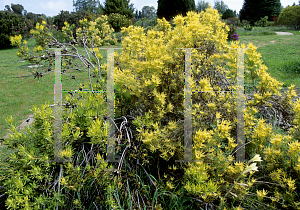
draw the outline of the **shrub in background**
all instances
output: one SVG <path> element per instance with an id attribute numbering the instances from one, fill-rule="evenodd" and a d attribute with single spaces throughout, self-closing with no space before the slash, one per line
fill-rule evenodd
<path id="1" fill-rule="evenodd" d="M 258 21 L 254 23 L 255 26 L 266 27 L 268 26 L 268 16 L 264 16 L 266 17 L 262 18 Z"/>
<path id="2" fill-rule="evenodd" d="M 235 23 L 234 23 L 229 26 L 228 39 L 229 41 L 234 40 L 238 40 L 238 36 L 236 32 L 237 28 L 235 25 Z"/>
<path id="3" fill-rule="evenodd" d="M 242 23 L 241 23 L 244 29 L 244 30 L 251 31 L 252 29 L 252 25 L 251 27 L 250 21 L 244 20 L 243 19 Z"/>
<path id="4" fill-rule="evenodd" d="M 0 49 L 6 48 L 11 46 L 10 40 L 10 36 L 18 35 L 20 34 L 23 36 L 28 37 L 29 35 L 30 30 L 34 27 L 31 20 L 25 19 L 25 17 L 21 15 L 16 15 L 15 13 L 8 11 L 0 11 Z"/>
<path id="5" fill-rule="evenodd" d="M 116 32 L 120 32 L 122 27 L 129 27 L 127 26 L 132 25 L 132 20 L 127 18 L 125 15 L 121 15 L 117 13 L 111 13 L 110 15 L 109 13 L 108 20 L 109 23 L 115 31 Z"/>
<path id="6" fill-rule="evenodd" d="M 230 9 L 227 9 L 222 15 L 222 19 L 226 19 L 236 17 L 236 14 L 234 13 L 235 12 Z"/>
<path id="7" fill-rule="evenodd" d="M 157 23 L 157 19 L 155 19 L 157 18 L 153 19 L 142 18 L 140 19 L 137 21 L 136 21 L 134 25 L 136 26 L 140 26 L 141 27 L 146 28 L 148 27 L 152 29 L 153 28 L 154 28 Z"/>
<path id="8" fill-rule="evenodd" d="M 300 29 L 300 6 L 294 5 L 296 6 L 289 6 L 283 9 L 279 16 L 278 21 L 279 24 L 282 24 L 292 28 L 296 30 Z"/>
<path id="9" fill-rule="evenodd" d="M 230 17 L 232 18 L 227 18 L 226 20 L 228 25 L 229 24 L 233 24 L 233 22 L 236 26 L 240 26 L 238 25 L 237 25 L 239 21 L 239 18 L 237 17 Z"/>

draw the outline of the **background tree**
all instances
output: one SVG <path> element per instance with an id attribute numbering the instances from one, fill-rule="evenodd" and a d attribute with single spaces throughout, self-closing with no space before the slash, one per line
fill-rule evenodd
<path id="1" fill-rule="evenodd" d="M 269 20 L 272 20 L 273 15 L 274 16 L 278 16 L 280 13 L 281 9 L 281 5 L 280 0 L 244 0 L 243 6 L 241 10 L 240 11 L 240 19 L 242 20 L 246 20 L 250 21 L 251 24 L 254 24 L 254 22 L 258 21 L 262 18 L 266 16 L 268 16 Z"/>
<path id="2" fill-rule="evenodd" d="M 152 6 L 144 6 L 142 9 L 141 14 L 141 18 L 153 19 L 156 18 L 157 14 L 156 16 L 156 9 Z"/>
<path id="3" fill-rule="evenodd" d="M 196 7 L 196 11 L 198 12 L 205 11 L 209 6 L 209 2 L 207 2 L 203 0 L 202 0 L 198 2 Z"/>
<path id="4" fill-rule="evenodd" d="M 223 19 L 228 19 L 226 18 L 236 17 L 236 15 L 234 11 L 230 9 L 228 9 L 223 13 L 222 18 Z"/>
<path id="5" fill-rule="evenodd" d="M 223 14 L 228 8 L 228 6 L 221 0 L 220 2 L 219 0 L 215 2 L 214 9 L 217 9 L 219 13 L 223 15 Z"/>
<path id="6" fill-rule="evenodd" d="M 167 20 L 169 20 L 176 16 L 176 15 L 181 14 L 184 16 L 186 15 L 188 11 L 194 11 L 196 10 L 195 1 L 193 0 L 158 0 L 158 5 L 157 14 L 158 18 L 163 18 L 163 17 Z"/>
<path id="7" fill-rule="evenodd" d="M 5 5 L 5 7 L 4 11 L 12 11 L 9 5 Z"/>
<path id="8" fill-rule="evenodd" d="M 296 30 L 300 29 L 300 4 L 299 6 L 295 5 L 296 6 L 288 6 L 285 8 L 283 10 L 279 16 L 278 22 L 281 24 L 283 24 Z"/>
<path id="9" fill-rule="evenodd" d="M 17 14 L 22 15 L 23 13 L 24 7 L 22 5 L 18 4 L 13 4 L 12 2 L 11 7 L 11 8 L 15 14 Z"/>
<path id="10" fill-rule="evenodd" d="M 73 7 L 75 7 L 75 11 L 77 12 L 79 11 L 83 12 L 85 11 L 89 11 L 93 13 L 99 14 L 101 13 L 100 2 L 99 0 L 73 0 Z"/>
<path id="11" fill-rule="evenodd" d="M 118 13 L 122 15 L 124 15 L 128 18 L 130 18 L 130 19 L 134 17 L 134 11 L 133 4 L 130 4 L 130 0 L 106 0 L 102 6 L 100 3 L 100 7 L 102 10 L 104 15 L 108 15 L 112 13 Z"/>

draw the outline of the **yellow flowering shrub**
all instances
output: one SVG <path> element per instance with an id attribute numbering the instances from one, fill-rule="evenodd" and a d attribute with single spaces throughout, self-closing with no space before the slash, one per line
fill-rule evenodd
<path id="1" fill-rule="evenodd" d="M 76 37 L 78 41 L 81 40 L 85 40 L 82 38 L 87 37 L 87 41 L 90 45 L 94 44 L 95 47 L 98 47 L 109 44 L 114 44 L 118 41 L 111 35 L 114 31 L 114 29 L 109 25 L 108 21 L 108 17 L 106 15 L 102 15 L 104 16 L 99 17 L 93 21 L 88 21 L 85 17 L 84 19 L 79 21 L 79 28 L 76 29 Z M 65 21 L 65 25 L 62 29 L 65 35 L 69 36 L 72 40 L 73 38 L 74 40 L 75 34 L 73 34 L 73 27 L 75 26 L 71 26 L 66 22 Z"/>
<path id="2" fill-rule="evenodd" d="M 199 209 L 209 205 L 213 208 L 226 209 L 257 208 L 262 207 L 280 209 L 286 208 L 299 209 L 299 201 L 300 145 L 299 140 L 300 118 L 300 101 L 293 101 L 296 95 L 292 85 L 285 93 L 280 93 L 282 83 L 271 77 L 254 45 L 250 43 L 246 45 L 235 42 L 228 43 L 227 36 L 228 28 L 220 19 L 218 12 L 210 7 L 205 12 L 197 13 L 189 11 L 185 17 L 179 15 L 174 18 L 174 27 L 164 19 L 159 20 L 156 26 L 146 32 L 140 27 L 131 26 L 122 29 L 123 38 L 121 54 L 115 53 L 115 68 L 114 72 L 115 92 L 115 120 L 127 119 L 121 123 L 116 122 L 116 127 L 121 126 L 123 130 L 116 129 L 117 137 L 116 154 L 122 160 L 117 164 L 108 164 L 104 159 L 107 136 L 106 112 L 104 96 L 83 94 L 79 98 L 68 96 L 66 100 L 76 104 L 80 109 L 64 111 L 63 119 L 67 119 L 62 130 L 62 136 L 69 142 L 62 152 L 63 157 L 73 158 L 74 164 L 64 164 L 64 176 L 59 178 L 61 184 L 69 193 L 85 192 L 91 194 L 88 188 L 97 182 L 97 187 L 93 187 L 94 193 L 99 188 L 105 192 L 96 197 L 97 203 L 105 208 L 136 209 L 152 205 L 168 209 L 173 201 L 162 196 L 192 197 L 196 202 L 194 209 Z M 245 64 L 245 81 L 252 84 L 253 94 L 245 97 L 244 126 L 246 160 L 241 162 L 235 161 L 237 148 L 237 103 L 236 85 L 237 81 L 237 48 L 244 48 Z M 185 112 L 184 101 L 185 75 L 185 48 L 192 48 L 191 64 L 192 78 L 191 84 L 192 90 L 192 162 L 185 162 Z M 106 17 L 102 16 L 94 21 L 80 20 L 81 25 L 76 32 L 78 40 L 76 44 L 87 43 L 96 46 L 100 46 L 112 40 L 110 36 L 112 30 L 105 24 Z M 36 133 L 30 134 L 46 144 L 42 147 L 50 153 L 49 146 L 53 141 L 50 119 L 51 113 L 35 111 L 39 118 L 35 123 Z M 28 138 L 14 128 L 10 141 L 24 144 Z M 93 65 L 103 58 L 98 51 L 89 46 L 86 50 L 91 50 L 97 56 L 89 60 Z M 64 194 L 70 203 L 81 209 L 80 199 Z M 19 189 L 24 186 L 24 182 L 16 180 L 4 182 Z M 65 22 L 64 33 L 74 39 L 72 26 Z M 278 110 L 284 115 L 273 120 L 277 122 L 272 124 L 269 116 L 272 112 L 276 114 Z M 46 30 L 41 23 L 32 32 L 38 36 Z M 9 197 L 5 203 L 12 209 L 16 206 Z M 44 45 L 37 45 L 33 51 L 40 53 Z M 102 118 L 95 113 L 96 106 L 100 107 Z M 30 161 L 30 156 L 20 148 L 26 158 Z M 23 43 L 16 38 L 11 39 L 16 43 Z M 290 127 L 281 129 L 283 122 Z M 103 65 L 104 72 L 107 73 L 107 66 Z M 20 196 L 14 195 L 20 204 Z M 31 168 L 32 173 L 40 169 Z M 169 206 L 162 200 L 168 200 Z M 90 148 L 97 148 L 97 153 Z M 86 201 L 93 199 L 87 196 Z M 68 65 L 63 61 L 63 67 Z M 78 166 L 78 160 L 83 161 Z M 278 123 L 278 127 L 273 126 Z"/>
<path id="3" fill-rule="evenodd" d="M 167 170 L 177 179 L 171 180 L 167 177 L 163 178 L 166 189 L 178 192 L 179 188 L 173 187 L 177 185 L 183 186 L 187 193 L 224 208 L 231 202 L 233 197 L 237 200 L 250 199 L 249 194 L 254 193 L 259 202 L 268 202 L 268 205 L 281 206 L 273 203 L 269 198 L 275 197 L 274 191 L 264 185 L 257 188 L 255 177 L 270 173 L 275 169 L 283 167 L 283 163 L 294 171 L 299 171 L 299 153 L 297 153 L 298 144 L 295 139 L 298 127 L 294 127 L 290 132 L 290 137 L 276 134 L 274 128 L 260 114 L 263 107 L 271 107 L 279 103 L 288 110 L 292 111 L 292 100 L 295 95 L 292 85 L 284 95 L 280 91 L 283 84 L 271 77 L 261 59 L 261 54 L 256 51 L 257 47 L 250 43 L 246 45 L 235 42 L 227 43 L 227 27 L 219 19 L 218 11 L 209 8 L 204 12 L 198 13 L 190 12 L 184 17 L 179 15 L 174 18 L 174 30 L 165 19 L 159 20 L 155 28 L 145 33 L 142 28 L 131 26 L 122 30 L 123 37 L 122 53 L 115 55 L 117 65 L 115 69 L 116 100 L 119 106 L 125 107 L 125 114 L 136 116 L 145 126 L 140 125 L 135 121 L 141 134 L 139 138 L 146 146 L 153 156 L 171 165 L 176 164 L 175 160 L 182 160 L 184 156 L 184 80 L 185 48 L 192 48 L 191 66 L 192 72 L 193 160 L 199 161 L 189 163 L 175 171 L 163 166 L 162 170 Z M 244 48 L 245 62 L 245 81 L 252 83 L 254 92 L 252 97 L 246 99 L 244 117 L 245 122 L 246 152 L 246 158 L 250 159 L 257 153 L 263 158 L 264 163 L 244 162 L 235 162 L 236 138 L 236 92 L 227 92 L 234 90 L 237 79 L 237 48 Z M 291 206 L 295 206 L 294 199 L 296 194 L 288 190 L 294 187 L 279 192 L 286 195 L 281 198 Z M 280 102 L 274 102 L 274 96 L 281 97 Z M 295 177 L 283 181 L 293 183 Z M 299 113 L 298 106 L 294 106 L 295 113 Z M 294 123 L 300 123 L 296 115 Z M 181 181 L 184 170 L 184 183 Z M 267 168 L 263 168 L 262 164 L 267 164 Z"/>

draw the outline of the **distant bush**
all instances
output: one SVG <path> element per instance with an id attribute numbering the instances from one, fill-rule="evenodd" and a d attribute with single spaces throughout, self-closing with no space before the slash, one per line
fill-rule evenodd
<path id="1" fill-rule="evenodd" d="M 252 26 L 250 25 L 250 21 L 244 20 L 243 19 L 242 23 L 241 23 L 244 28 L 244 30 L 248 31 L 252 31 Z"/>
<path id="2" fill-rule="evenodd" d="M 287 25 L 285 26 L 291 27 L 296 30 L 300 29 L 300 6 L 287 6 L 289 7 L 284 8 L 279 16 L 278 23 L 280 24 Z"/>
<path id="3" fill-rule="evenodd" d="M 9 37 L 11 36 L 20 34 L 26 37 L 29 35 L 30 30 L 33 26 L 32 21 L 27 19 L 25 19 L 25 17 L 21 15 L 16 15 L 15 13 L 8 11 L 0 11 L 0 49 L 7 48 L 11 46 L 11 43 Z"/>
<path id="4" fill-rule="evenodd" d="M 238 36 L 236 32 L 237 28 L 235 25 L 236 24 L 231 24 L 229 27 L 230 31 L 228 33 L 228 40 L 238 40 L 239 37 Z"/>
<path id="5" fill-rule="evenodd" d="M 228 19 L 229 18 L 236 17 L 236 14 L 234 13 L 235 12 L 230 9 L 228 9 L 223 13 L 222 18 L 223 19 Z"/>
<path id="6" fill-rule="evenodd" d="M 157 19 L 153 19 L 141 18 L 143 19 L 139 19 L 137 22 L 136 21 L 134 25 L 136 26 L 140 26 L 144 28 L 149 27 L 147 26 L 151 26 L 154 27 L 157 23 Z"/>
<path id="7" fill-rule="evenodd" d="M 108 21 L 109 23 L 115 31 L 116 32 L 120 32 L 122 27 L 129 27 L 127 26 L 132 25 L 132 20 L 127 18 L 125 15 L 123 15 L 116 13 L 111 13 L 108 17 Z"/>
<path id="8" fill-rule="evenodd" d="M 228 25 L 229 24 L 233 24 L 233 22 L 236 26 L 239 21 L 239 18 L 237 17 L 231 17 L 226 19 Z"/>
<path id="9" fill-rule="evenodd" d="M 255 26 L 266 27 L 268 26 L 268 16 L 264 16 L 266 17 L 262 18 L 258 21 L 254 23 Z"/>

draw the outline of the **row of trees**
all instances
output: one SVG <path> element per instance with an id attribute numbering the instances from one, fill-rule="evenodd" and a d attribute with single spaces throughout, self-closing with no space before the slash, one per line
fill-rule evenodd
<path id="1" fill-rule="evenodd" d="M 129 0 L 106 0 L 103 5 L 101 5 L 99 0 L 73 0 L 73 8 L 74 6 L 76 12 L 84 12 L 88 11 L 95 14 L 99 14 L 108 15 L 113 13 L 117 13 L 123 15 L 124 15 L 128 18 L 133 18 L 134 16 L 134 11 L 133 4 L 129 2 L 131 1 Z"/>
<path id="2" fill-rule="evenodd" d="M 275 16 L 277 17 L 280 13 L 282 9 L 281 3 L 280 0 L 244 0 L 244 3 L 242 8 L 240 11 L 240 19 L 243 20 L 248 20 L 252 24 L 257 21 L 266 16 L 268 16 L 270 21 Z"/>
<path id="3" fill-rule="evenodd" d="M 12 12 L 17 15 L 22 16 L 24 16 L 25 19 L 28 19 L 33 21 L 34 25 L 38 22 L 39 19 L 47 17 L 43 14 L 36 14 L 31 12 L 27 12 L 27 10 L 25 10 L 24 6 L 20 4 L 13 4 L 12 2 L 11 6 L 7 5 L 5 5 L 5 7 L 4 11 Z"/>

